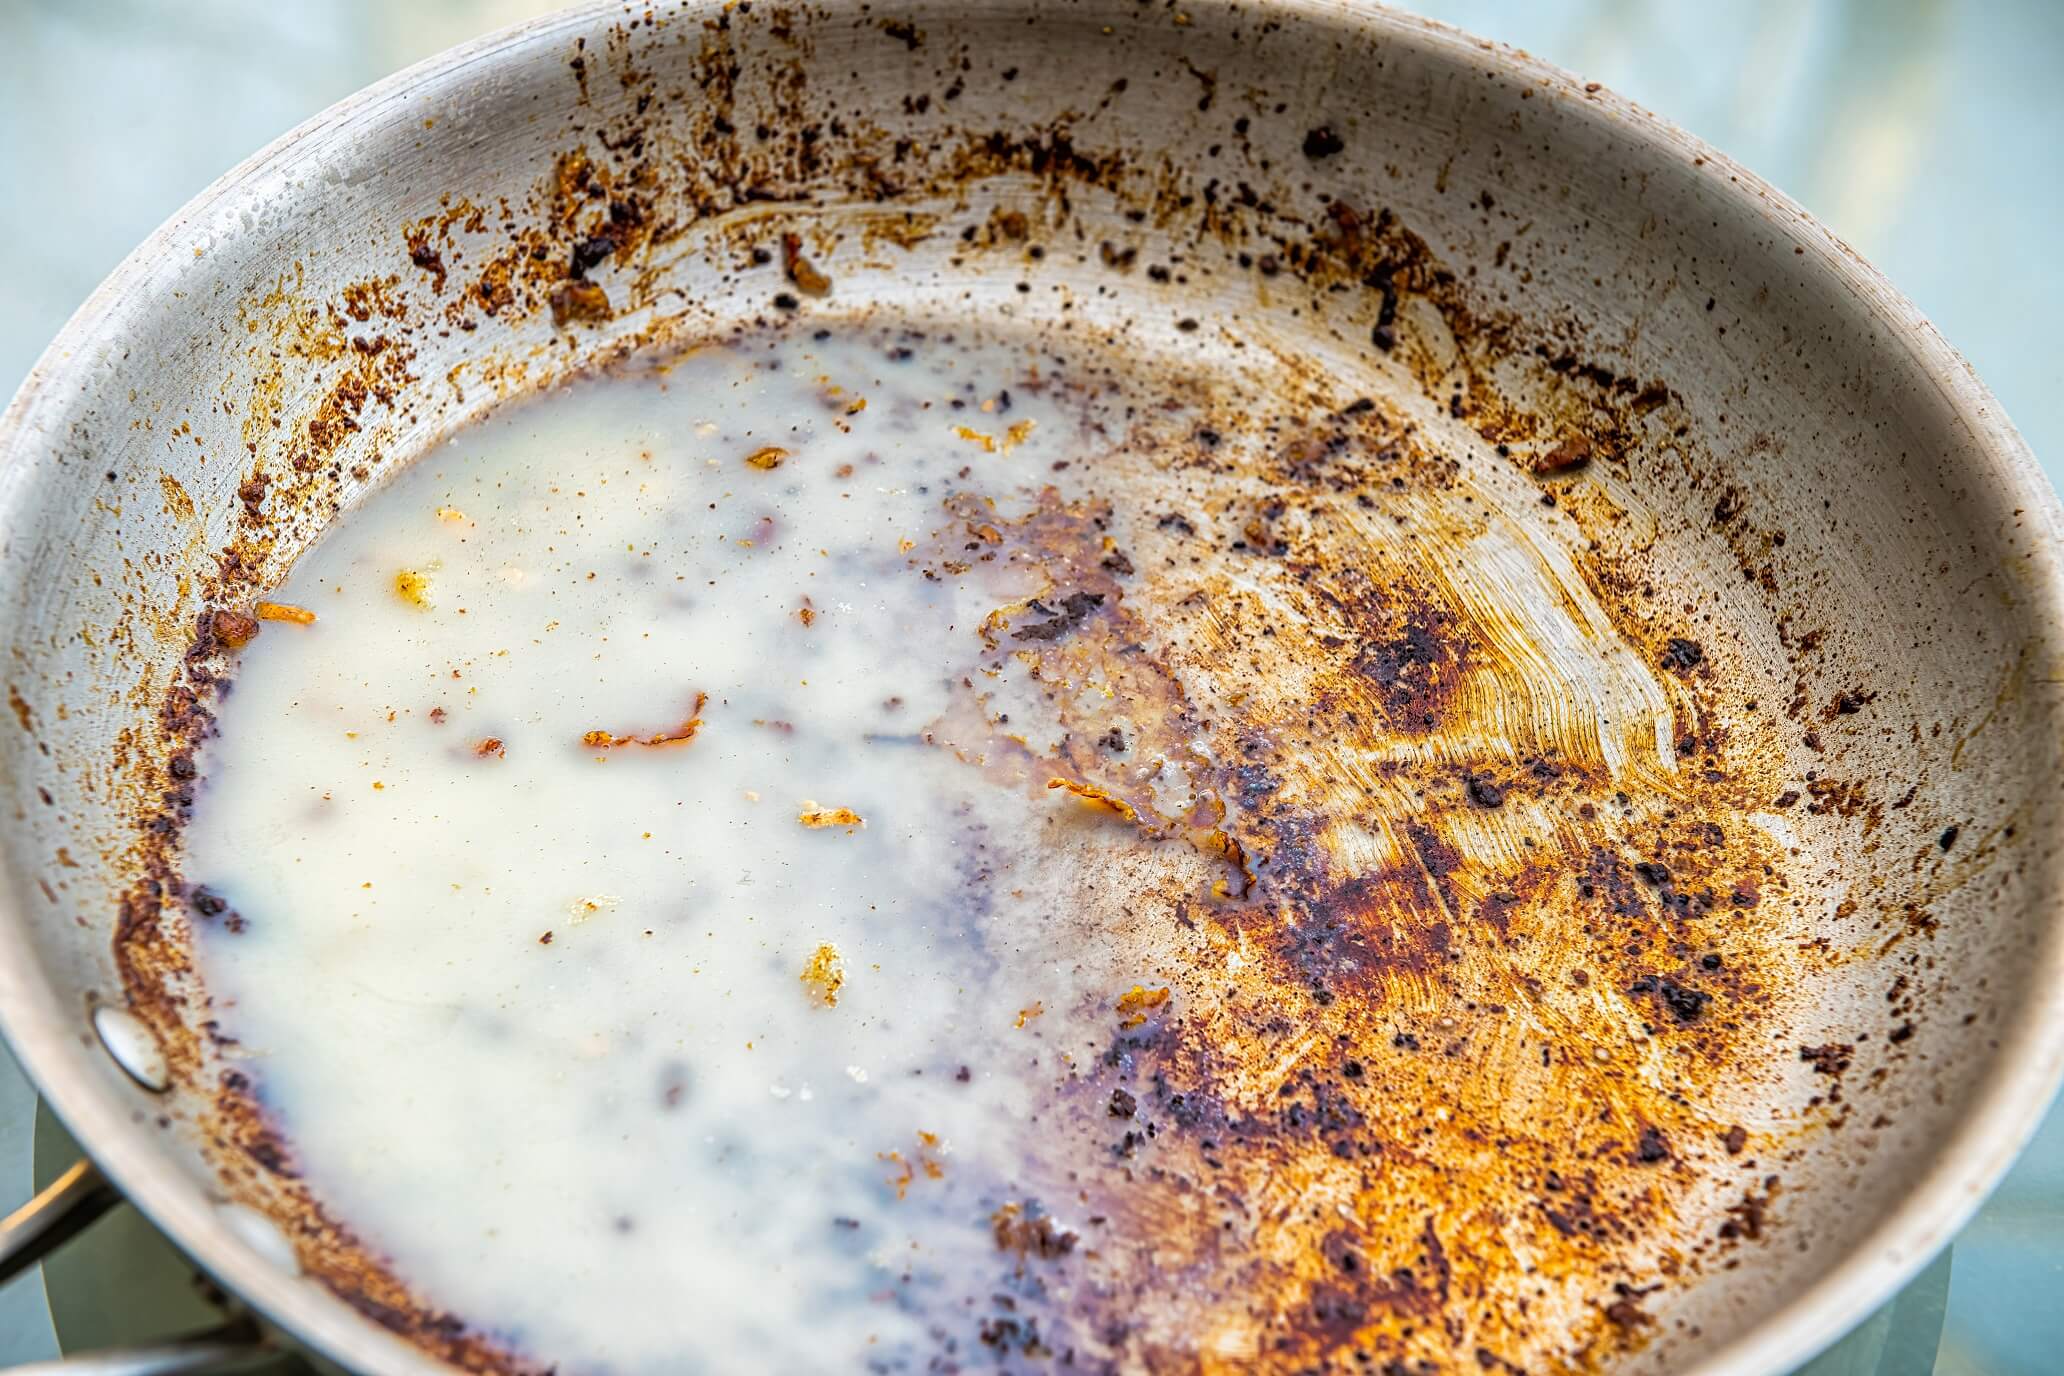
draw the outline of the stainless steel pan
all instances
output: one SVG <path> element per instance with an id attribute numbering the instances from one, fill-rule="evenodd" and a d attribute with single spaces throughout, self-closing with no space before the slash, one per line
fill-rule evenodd
<path id="1" fill-rule="evenodd" d="M 696 2 L 647 10 L 599 4 L 512 30 L 417 67 L 330 110 L 222 179 L 145 243 L 74 317 L 0 421 L 0 610 L 8 643 L 0 1015 L 19 1058 L 112 1182 L 221 1281 L 301 1343 L 356 1370 L 397 1372 L 504 1359 L 411 1294 L 302 1191 L 253 1163 L 251 1107 L 222 1082 L 174 903 L 181 752 L 205 725 L 211 616 L 271 584 L 332 518 L 438 436 L 508 397 L 635 348 L 682 342 L 769 310 L 782 281 L 751 249 L 800 233 L 848 303 L 1127 331 L 1142 350 L 1225 363 L 1238 335 L 1313 359 L 1312 387 L 1355 387 L 1426 420 L 1464 469 L 1558 497 L 1556 539 L 1645 583 L 1618 602 L 1621 635 L 1688 668 L 1670 627 L 1696 619 L 1705 660 L 1769 687 L 1772 795 L 1755 804 L 1788 854 L 1783 1009 L 1728 1052 L 1771 1134 L 1753 1175 L 1709 1144 L 1698 1248 L 1657 1298 L 1597 1295 L 1596 1342 L 1539 1350 L 1624 1371 L 1779 1372 L 1824 1346 L 1916 1271 L 1976 1206 L 2036 1124 L 2064 1066 L 2064 926 L 2059 923 L 2058 507 L 2025 448 L 1971 370 L 1869 265 L 1752 174 L 1625 101 L 1518 54 L 1400 14 L 1321 0 L 1152 6 L 1098 0 L 779 7 Z M 608 238 L 586 286 L 568 277 L 575 245 Z M 1738 695 L 1699 729 L 1749 730 Z M 55 1204 L 105 1199 L 88 1171 Z"/>

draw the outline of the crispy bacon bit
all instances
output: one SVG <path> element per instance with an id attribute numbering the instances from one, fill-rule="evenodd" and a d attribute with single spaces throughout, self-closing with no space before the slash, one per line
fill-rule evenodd
<path id="1" fill-rule="evenodd" d="M 474 746 L 474 754 L 478 757 L 504 757 L 506 752 L 503 741 L 499 738 L 490 736 L 483 739 Z"/>
<path id="2" fill-rule="evenodd" d="M 689 719 L 674 729 L 645 736 L 630 734 L 621 735 L 598 729 L 585 732 L 581 739 L 583 745 L 591 748 L 604 749 L 631 745 L 656 747 L 674 744 L 685 744 L 692 740 L 704 723 L 701 714 L 708 700 L 706 693 L 698 692 Z"/>
<path id="3" fill-rule="evenodd" d="M 845 981 L 843 961 L 836 947 L 828 942 L 819 945 L 804 965 L 800 978 L 812 1003 L 824 1007 L 836 1007 L 839 992 Z"/>
<path id="4" fill-rule="evenodd" d="M 1110 812 L 1128 821 L 1140 822 L 1140 814 L 1132 804 L 1104 789 L 1093 784 L 1061 777 L 1049 779 L 1048 789 L 1064 789 L 1078 798 L 1086 805 Z"/>
<path id="5" fill-rule="evenodd" d="M 1150 990 L 1138 984 L 1117 1000 L 1114 1010 L 1121 1016 L 1120 1027 L 1128 1029 L 1142 1025 L 1153 1011 L 1168 1003 L 1172 992 L 1166 987 Z"/>
<path id="6" fill-rule="evenodd" d="M 801 237 L 794 233 L 784 233 L 781 240 L 784 272 L 788 279 L 804 294 L 814 297 L 827 296 L 831 289 L 831 279 L 815 267 L 803 254 Z"/>
<path id="7" fill-rule="evenodd" d="M 779 446 L 768 445 L 757 449 L 746 456 L 745 461 L 748 466 L 761 471 L 771 471 L 779 467 L 791 455 L 791 451 Z"/>
<path id="8" fill-rule="evenodd" d="M 568 280 L 560 283 L 549 295 L 554 326 L 563 327 L 572 322 L 606 322 L 613 314 L 606 290 L 598 284 L 587 281 Z"/>
<path id="9" fill-rule="evenodd" d="M 799 822 L 807 828 L 820 829 L 837 827 L 858 828 L 865 826 L 865 820 L 850 808 L 821 808 L 813 801 L 805 800 L 798 817 Z"/>
<path id="10" fill-rule="evenodd" d="M 244 613 L 228 610 L 218 610 L 211 614 L 209 628 L 214 639 L 226 649 L 240 649 L 258 634 L 259 626 L 257 619 Z"/>
<path id="11" fill-rule="evenodd" d="M 299 625 L 310 625 L 316 623 L 317 617 L 313 611 L 296 605 L 266 601 L 261 601 L 253 608 L 257 620 L 287 622 Z"/>
<path id="12" fill-rule="evenodd" d="M 433 724 L 442 724 L 447 718 L 447 711 L 441 706 L 431 708 L 428 717 Z"/>
<path id="13" fill-rule="evenodd" d="M 798 618 L 803 626 L 807 628 L 813 625 L 818 615 L 809 597 L 805 596 L 801 600 L 801 605 L 797 611 Z"/>

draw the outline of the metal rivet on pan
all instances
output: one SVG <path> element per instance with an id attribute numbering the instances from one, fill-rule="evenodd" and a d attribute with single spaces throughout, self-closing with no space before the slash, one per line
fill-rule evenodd
<path id="1" fill-rule="evenodd" d="M 92 1013 L 93 1025 L 105 1049 L 123 1070 L 141 1086 L 153 1092 L 162 1093 L 169 1087 L 169 1071 L 164 1055 L 154 1034 L 142 1020 L 126 1009 L 113 1005 L 100 1005 Z"/>
<path id="2" fill-rule="evenodd" d="M 223 1220 L 238 1236 L 267 1261 L 291 1275 L 298 1275 L 300 1271 L 298 1257 L 285 1235 L 271 1219 L 248 1206 L 232 1202 L 217 1206 Z"/>

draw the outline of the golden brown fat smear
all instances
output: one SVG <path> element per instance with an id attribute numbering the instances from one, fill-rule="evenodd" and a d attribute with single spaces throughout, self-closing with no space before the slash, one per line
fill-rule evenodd
<path id="1" fill-rule="evenodd" d="M 1773 794 L 1774 747 L 1750 728 L 1711 726 L 1712 665 L 1676 628 L 1619 625 L 1574 523 L 1537 505 L 1538 488 L 1351 394 L 1270 412 L 1268 378 L 1205 379 L 994 341 L 859 331 L 844 339 L 756 338 L 678 362 L 663 377 L 683 430 L 705 423 L 729 459 L 671 452 L 660 499 L 639 478 L 582 490 L 568 540 L 634 520 L 723 535 L 657 566 L 738 574 L 784 635 L 890 640 L 911 689 L 873 678 L 869 710 L 810 708 L 781 657 L 682 651 L 693 681 L 625 684 L 620 651 L 597 646 L 598 673 L 651 705 L 507 710 L 416 771 L 466 771 L 467 801 L 530 753 L 565 752 L 554 768 L 639 769 L 662 807 L 675 778 L 753 798 L 740 837 L 859 885 L 881 906 L 855 926 L 757 912 L 771 1027 L 749 1046 L 690 1028 L 714 992 L 690 980 L 631 1035 L 604 1036 L 592 1075 L 658 1050 L 665 1112 L 759 1056 L 873 1055 L 850 1113 L 880 1140 L 814 1139 L 769 1116 L 798 1086 L 725 1101 L 746 1156 L 775 1133 L 801 1169 L 774 1181 L 714 1157 L 693 1165 L 778 1234 L 756 1295 L 776 1344 L 822 1325 L 795 1359 L 830 1367 L 1053 1364 L 1126 1371 L 1592 1369 L 1639 1345 L 1715 1251 L 1761 1231 L 1771 1188 L 1754 1162 L 1759 1089 L 1796 955 L 1782 939 L 1787 854 L 1754 815 Z M 389 1211 L 323 1075 L 343 1073 L 274 987 L 313 959 L 259 873 L 240 873 L 202 800 L 192 877 L 237 901 L 238 924 L 203 929 L 203 962 L 230 1033 L 271 1047 L 256 1073 L 315 1195 L 363 1229 L 428 1303 L 509 1344 L 511 1361 L 580 1363 L 579 1316 L 518 1316 L 434 1234 Z M 410 991 L 476 1020 L 496 961 L 577 959 L 574 944 L 670 921 L 664 893 L 633 922 L 597 874 L 549 929 Z M 716 1313 L 683 1312 L 620 1340 L 602 1370 L 723 1368 L 748 1330 Z M 459 613 L 465 591 L 396 543 L 401 570 L 361 569 L 387 610 L 356 633 L 375 637 Z M 578 1245 L 643 1268 L 717 1243 L 720 1220 L 654 1206 L 654 1219 Z M 321 619 L 271 628 L 244 654 L 251 679 L 288 636 L 354 633 L 324 594 L 342 555 L 322 553 L 283 594 Z M 375 501 L 457 511 L 483 571 L 517 528 L 411 473 Z M 745 375 L 808 424 L 748 435 L 694 397 Z M 644 988 L 568 974 L 488 1002 L 502 1015 L 542 997 L 634 1003 Z M 261 723 L 225 708 L 216 813 L 258 805 L 237 742 Z M 580 1164 L 657 1197 L 653 1159 L 595 1139 Z M 842 577 L 790 588 L 754 560 L 820 550 Z M 862 1033 L 846 1022 L 906 996 L 944 1011 Z M 821 747 L 820 792 L 758 796 Z M 433 694 L 399 681 L 369 712 L 433 712 Z M 318 939 L 347 945 L 382 929 L 356 909 Z M 475 462 L 511 492 L 526 475 L 491 445 Z M 922 949 L 926 984 L 898 992 L 894 966 Z M 684 841 L 682 883 L 715 862 Z M 583 388 L 654 389 L 637 370 Z M 562 611 L 587 581 L 568 565 Z"/>

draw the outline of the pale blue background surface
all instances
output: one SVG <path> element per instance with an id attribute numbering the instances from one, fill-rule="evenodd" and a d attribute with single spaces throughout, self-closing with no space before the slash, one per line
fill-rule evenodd
<path id="1" fill-rule="evenodd" d="M 1701 135 L 1795 196 L 1889 275 L 1976 364 L 2056 481 L 2064 460 L 2064 263 L 2064 0 L 1425 0 L 1412 8 L 1526 49 L 1604 83 Z M 531 0 L 166 0 L 0 0 L 0 237 L 8 267 L 0 298 L 0 395 L 8 394 L 70 312 L 134 244 L 221 171 L 309 115 L 383 74 L 481 32 L 550 7 Z M 2064 1114 L 2053 1111 L 2043 1135 L 1953 1249 L 1946 1323 L 1933 1318 L 1944 1280 L 1939 1266 L 1894 1310 L 1828 1360 L 1844 1376 L 2046 1376 L 2064 1371 Z M 32 1094 L 0 1054 L 0 1210 L 29 1194 Z M 39 1282 L 27 1280 L 0 1294 L 0 1363 L 50 1356 L 56 1344 Z"/>

